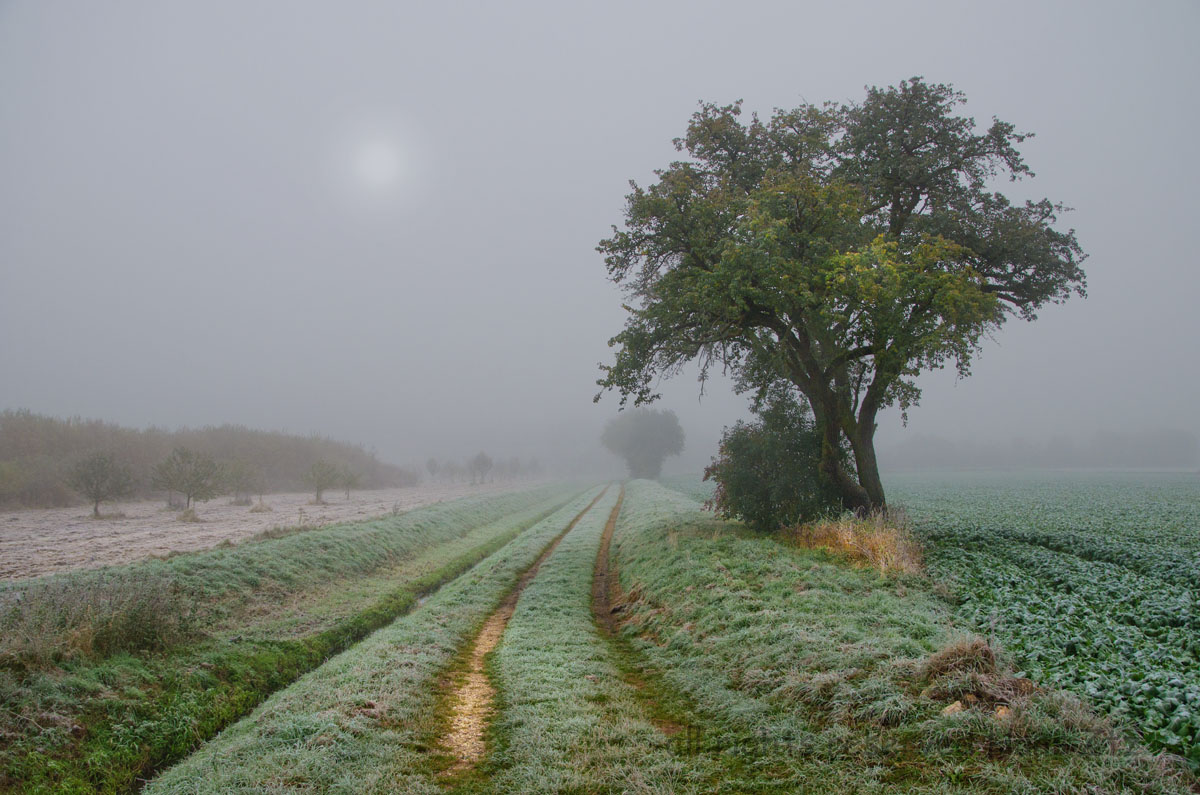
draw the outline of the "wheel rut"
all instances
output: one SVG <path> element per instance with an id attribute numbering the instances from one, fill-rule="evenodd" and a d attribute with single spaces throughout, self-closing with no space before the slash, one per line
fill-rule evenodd
<path id="1" fill-rule="evenodd" d="M 619 637 L 620 621 L 619 614 L 625 604 L 620 586 L 618 573 L 611 551 L 612 540 L 625 495 L 625 489 L 622 484 L 617 501 L 611 512 L 603 532 L 594 570 L 592 588 L 592 610 L 597 625 L 616 653 L 623 680 L 634 689 L 646 710 L 648 719 L 665 735 L 672 737 L 684 730 L 685 726 L 662 715 L 662 705 L 653 703 L 647 682 L 629 662 L 630 656 L 628 644 Z"/>
<path id="2" fill-rule="evenodd" d="M 485 621 L 469 648 L 465 676 L 455 680 L 449 702 L 453 705 L 448 729 L 438 743 L 455 761 L 443 772 L 443 776 L 453 777 L 466 772 L 480 762 L 486 754 L 485 731 L 494 712 L 493 706 L 496 692 L 486 672 L 485 661 L 488 654 L 496 648 L 505 630 L 523 590 L 536 576 L 541 565 L 554 551 L 560 542 L 578 523 L 608 492 L 607 486 L 550 542 L 536 560 L 520 577 L 517 583 L 497 608 Z"/>

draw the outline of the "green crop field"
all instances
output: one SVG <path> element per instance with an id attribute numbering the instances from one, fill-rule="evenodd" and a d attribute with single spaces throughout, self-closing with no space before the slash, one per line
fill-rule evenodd
<path id="1" fill-rule="evenodd" d="M 1045 473 L 901 474 L 889 479 L 891 501 L 905 505 L 924 539 L 932 575 L 951 584 L 959 601 L 957 616 L 980 631 L 993 633 L 1031 679 L 1081 693 L 1103 710 L 1139 729 L 1150 747 L 1182 755 L 1200 769 L 1200 480 L 1195 473 Z"/>

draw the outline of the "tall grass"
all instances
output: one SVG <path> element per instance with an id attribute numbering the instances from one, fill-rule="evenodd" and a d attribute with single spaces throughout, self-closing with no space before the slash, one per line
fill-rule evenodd
<path id="1" fill-rule="evenodd" d="M 903 511 L 892 510 L 887 512 L 877 511 L 865 516 L 846 514 L 836 518 L 828 518 L 806 523 L 784 532 L 785 536 L 802 547 L 829 550 L 876 569 L 881 575 L 898 574 L 919 574 L 923 569 L 921 547 L 913 535 Z"/>
<path id="2" fill-rule="evenodd" d="M 197 629 L 199 607 L 194 597 L 161 573 L 146 576 L 136 572 L 116 570 L 81 581 L 59 578 L 38 581 L 23 591 L 0 594 L 9 604 L 0 603 L 0 667 L 43 667 L 77 654 L 102 657 L 119 652 L 158 651 L 193 637 Z"/>

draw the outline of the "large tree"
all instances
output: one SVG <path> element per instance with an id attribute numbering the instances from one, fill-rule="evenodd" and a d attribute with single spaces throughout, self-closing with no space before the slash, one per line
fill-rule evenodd
<path id="1" fill-rule="evenodd" d="M 740 105 L 702 105 L 675 146 L 689 157 L 657 172 L 658 181 L 627 196 L 624 227 L 599 244 L 611 279 L 626 288 L 629 314 L 623 331 L 611 340 L 618 353 L 598 384 L 640 404 L 655 400 L 654 381 L 698 359 L 703 377 L 714 364 L 734 374 L 740 389 L 762 391 L 783 384 L 807 398 L 824 439 L 821 469 L 849 509 L 870 509 L 886 505 L 873 444 L 878 412 L 893 404 L 905 411 L 920 398 L 914 379 L 920 372 L 952 364 L 965 376 L 982 335 L 1014 315 L 1031 321 L 1040 307 L 1084 292 L 1083 254 L 1073 232 L 1053 228 L 1063 207 L 1046 199 L 1015 203 L 992 187 L 995 179 L 1033 176 L 1015 147 L 1028 136 L 998 119 L 980 133 L 973 119 L 956 114 L 965 97 L 948 85 L 927 83 L 918 77 L 887 88 L 870 88 L 862 104 L 804 106 L 742 123 Z M 851 452 L 848 464 L 838 452 L 844 444 Z"/>
<path id="2" fill-rule="evenodd" d="M 631 478 L 657 479 L 666 457 L 680 454 L 684 447 L 684 432 L 674 412 L 645 409 L 636 409 L 623 412 L 606 424 L 602 434 L 602 442 L 607 449 L 625 460 Z"/>

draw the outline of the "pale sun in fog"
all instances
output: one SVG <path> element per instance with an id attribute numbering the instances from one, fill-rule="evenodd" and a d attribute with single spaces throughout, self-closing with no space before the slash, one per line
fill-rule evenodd
<path id="1" fill-rule="evenodd" d="M 354 154 L 353 169 L 360 182 L 369 187 L 379 189 L 388 187 L 395 183 L 401 175 L 403 163 L 400 151 L 394 143 L 382 140 L 373 140 L 360 144 Z"/>

